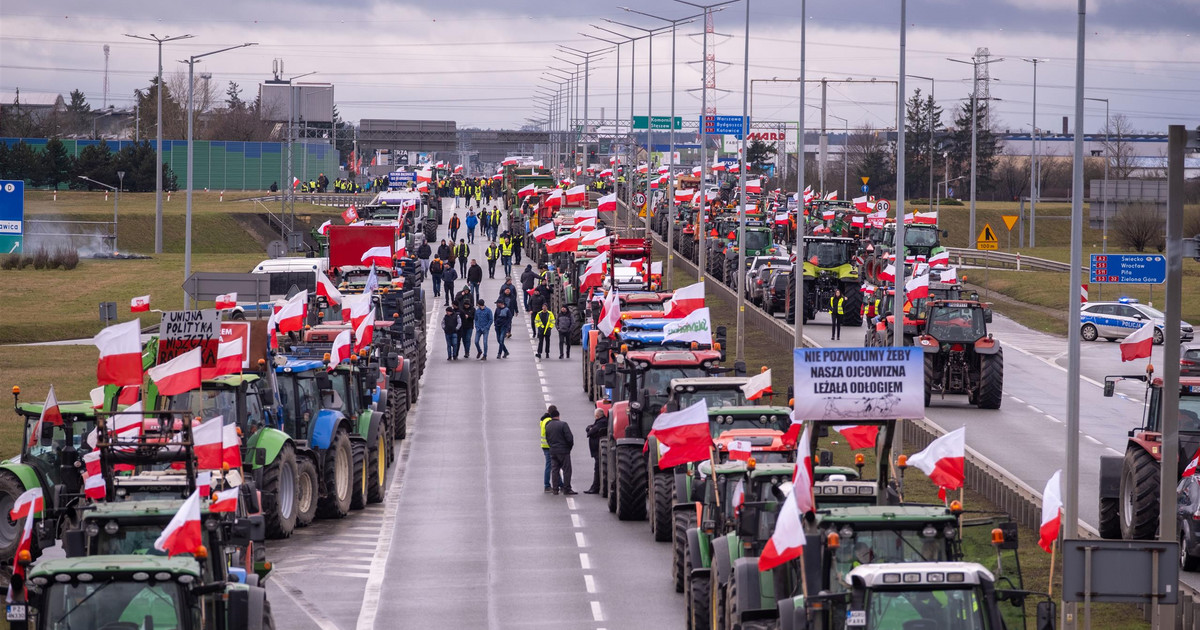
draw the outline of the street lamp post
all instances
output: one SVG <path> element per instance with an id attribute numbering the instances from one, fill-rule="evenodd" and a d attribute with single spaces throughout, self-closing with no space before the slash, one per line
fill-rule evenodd
<path id="1" fill-rule="evenodd" d="M 896 224 L 894 246 L 896 269 L 894 276 L 893 322 L 892 326 L 893 344 L 897 346 L 905 346 L 903 307 L 906 302 L 906 273 L 905 224 L 904 220 L 906 192 L 905 188 L 906 136 L 905 114 L 906 19 L 906 0 L 900 0 L 900 11 L 899 69 L 897 103 L 896 186 Z M 914 263 L 914 276 L 917 267 Z"/>
<path id="2" fill-rule="evenodd" d="M 113 246 L 112 244 L 113 253 L 116 254 L 118 250 L 118 213 L 120 193 L 123 189 L 123 179 L 125 175 L 125 171 L 123 170 L 117 171 L 119 183 L 116 195 L 116 200 L 114 204 L 113 240 Z"/>
<path id="3" fill-rule="evenodd" d="M 244 43 L 210 52 L 192 56 L 187 60 L 181 63 L 188 63 L 188 94 L 187 109 L 188 113 L 187 126 L 187 160 L 186 177 L 187 181 L 186 200 L 185 227 L 184 280 L 190 277 L 191 250 L 192 238 L 193 179 L 194 111 L 194 65 L 199 59 L 231 50 L 256 45 L 256 43 Z M 184 310 L 190 310 L 190 296 L 185 290 L 184 295 Z"/>
<path id="4" fill-rule="evenodd" d="M 630 36 L 605 27 L 593 24 L 592 27 L 618 37 L 630 43 L 631 47 L 630 86 L 629 104 L 630 112 L 630 121 L 629 134 L 631 138 L 635 136 L 633 131 L 634 87 L 636 60 L 636 41 L 646 38 L 648 36 Z M 633 188 L 627 180 L 626 185 L 626 207 L 630 209 L 633 207 Z M 617 170 L 629 165 L 616 164 L 618 169 L 614 169 L 613 177 L 615 181 L 619 181 L 617 174 Z M 633 224 L 633 217 L 630 217 L 630 228 Z M 620 68 L 618 63 L 617 72 L 619 76 Z M 619 132 L 619 119 L 618 121 L 618 134 Z M 615 186 L 614 191 L 619 189 Z"/>
<path id="5" fill-rule="evenodd" d="M 560 49 L 566 53 L 584 58 L 584 92 L 583 117 L 586 133 L 586 127 L 589 123 L 590 119 L 589 95 L 590 73 L 590 62 L 593 58 L 597 58 L 609 52 L 612 48 L 606 48 L 590 51 L 584 51 L 559 44 Z M 584 162 L 585 168 L 588 163 L 587 158 L 590 146 L 590 136 L 584 139 Z"/>
<path id="6" fill-rule="evenodd" d="M 1033 82 L 1032 87 L 1033 93 L 1031 127 L 1031 157 L 1030 172 L 1031 176 L 1030 189 L 1030 211 L 1031 223 L 1036 215 L 1036 204 L 1040 189 L 1040 176 L 1038 164 L 1039 160 L 1037 150 L 1038 128 L 1036 122 L 1037 100 L 1037 67 L 1039 63 L 1045 63 L 1047 59 L 1031 58 L 1024 58 L 1021 60 L 1033 64 Z"/>
<path id="7" fill-rule="evenodd" d="M 1109 132 L 1110 123 L 1109 118 L 1109 99 L 1105 98 L 1087 97 L 1083 99 L 1105 103 L 1105 140 L 1104 191 L 1102 201 L 1102 253 L 1107 254 L 1107 235 L 1108 213 L 1108 184 L 1110 155 Z"/>
<path id="8" fill-rule="evenodd" d="M 849 197 L 850 191 L 848 184 L 848 163 L 846 150 L 848 145 L 848 119 L 837 116 L 832 114 L 828 114 L 829 117 L 843 121 L 844 125 L 844 131 L 842 155 L 843 167 L 843 185 L 842 189 Z"/>
<path id="9" fill-rule="evenodd" d="M 991 59 L 982 61 L 973 56 L 970 62 L 956 59 L 946 58 L 950 61 L 973 66 L 973 72 L 971 102 L 972 128 L 971 141 L 971 160 L 969 214 L 968 246 L 975 235 L 976 197 L 977 151 L 977 130 L 978 116 L 977 112 L 978 94 L 978 67 L 983 64 L 988 64 L 1003 61 L 1003 58 Z"/>
<path id="10" fill-rule="evenodd" d="M 936 83 L 935 78 L 918 75 L 909 74 L 908 77 L 929 80 L 931 83 L 930 100 L 933 102 L 930 108 L 929 125 L 929 141 L 928 152 L 930 173 L 929 180 L 930 181 L 929 194 L 931 199 L 934 195 L 934 154 L 933 150 L 935 129 L 936 125 L 934 113 L 936 105 L 935 91 L 936 87 Z"/>
<path id="11" fill-rule="evenodd" d="M 163 133 L 162 128 L 162 96 L 163 92 L 162 69 L 162 43 L 192 38 L 190 34 L 172 37 L 168 36 L 160 37 L 152 33 L 149 37 L 137 35 L 126 34 L 127 37 L 156 42 L 158 49 L 157 84 L 156 152 L 156 201 L 155 236 L 155 254 L 162 254 L 163 241 L 162 166 L 163 157 L 162 152 Z"/>

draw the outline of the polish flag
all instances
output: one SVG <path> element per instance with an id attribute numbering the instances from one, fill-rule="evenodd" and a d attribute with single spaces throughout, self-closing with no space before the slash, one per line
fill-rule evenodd
<path id="1" fill-rule="evenodd" d="M 715 155 L 714 157 L 714 162 L 710 166 L 710 170 L 716 172 L 722 172 L 726 171 L 725 163 L 721 162 Z"/>
<path id="2" fill-rule="evenodd" d="M 603 178 L 608 177 L 613 177 L 613 171 L 610 167 L 609 169 L 604 169 L 599 173 L 599 177 Z"/>
<path id="3" fill-rule="evenodd" d="M 333 283 L 331 279 L 324 273 L 319 273 L 317 284 L 317 295 L 326 298 L 326 302 L 331 305 L 338 305 L 342 303 L 342 295 L 338 289 Z"/>
<path id="4" fill-rule="evenodd" d="M 825 200 L 838 200 L 838 191 L 835 190 L 824 197 Z"/>
<path id="5" fill-rule="evenodd" d="M 574 226 L 575 230 L 585 233 L 589 233 L 595 230 L 597 225 L 597 218 L 590 218 L 577 222 Z"/>
<path id="6" fill-rule="evenodd" d="M 127 405 L 135 403 L 139 400 L 140 388 L 136 386 L 121 387 L 117 400 L 118 404 Z M 103 405 L 105 394 L 104 387 L 100 386 L 90 390 L 89 396 L 93 409 L 100 409 Z"/>
<path id="7" fill-rule="evenodd" d="M 520 189 L 517 194 L 519 199 L 522 199 L 528 196 L 535 194 L 537 188 L 536 184 L 531 183 L 527 185 Z"/>
<path id="8" fill-rule="evenodd" d="M 243 338 L 236 338 L 227 342 L 218 343 L 216 362 L 214 367 L 201 367 L 201 378 L 205 380 L 214 378 L 222 375 L 240 373 L 242 369 L 243 349 Z"/>
<path id="9" fill-rule="evenodd" d="M 681 202 L 694 201 L 694 196 L 696 195 L 696 191 L 692 189 L 675 189 L 675 202 Z"/>
<path id="10" fill-rule="evenodd" d="M 925 274 L 909 279 L 905 284 L 905 289 L 908 299 L 913 300 L 925 298 L 929 298 L 929 274 Z"/>
<path id="11" fill-rule="evenodd" d="M 130 304 L 130 312 L 148 312 L 150 309 L 150 296 L 148 295 L 141 296 L 132 298 Z"/>
<path id="12" fill-rule="evenodd" d="M 284 333 L 302 330 L 307 303 L 307 290 L 302 290 L 284 303 L 280 309 L 272 316 L 279 332 Z"/>
<path id="13" fill-rule="evenodd" d="M 1124 362 L 1138 359 L 1151 357 L 1155 327 L 1153 323 L 1147 322 L 1138 330 L 1121 341 L 1120 346 L 1121 360 Z"/>
<path id="14" fill-rule="evenodd" d="M 1045 552 L 1050 553 L 1053 545 L 1058 539 L 1061 527 L 1061 512 L 1063 505 L 1061 494 L 1061 483 L 1060 478 L 1061 470 L 1057 470 L 1046 483 L 1042 498 L 1041 521 L 1039 529 L 1039 545 Z"/>
<path id="15" fill-rule="evenodd" d="M 549 241 L 546 243 L 547 253 L 553 253 L 572 252 L 577 250 L 579 242 L 582 237 L 582 232 L 574 231 Z"/>
<path id="16" fill-rule="evenodd" d="M 657 439 L 659 446 L 659 469 L 666 469 L 682 464 L 709 459 L 712 440 L 709 425 L 707 400 L 702 399 L 698 402 L 680 411 L 661 413 L 656 417 L 649 435 Z"/>
<path id="17" fill-rule="evenodd" d="M 605 240 L 608 236 L 607 230 L 603 228 L 591 231 L 581 237 L 580 246 L 597 245 L 600 241 Z"/>
<path id="18" fill-rule="evenodd" d="M 55 393 L 54 386 L 51 384 L 39 418 L 39 425 L 46 423 L 58 426 L 63 426 L 64 422 Z"/>
<path id="19" fill-rule="evenodd" d="M 455 174 L 462 173 L 463 171 L 463 165 L 459 164 L 454 166 L 453 171 Z"/>
<path id="20" fill-rule="evenodd" d="M 327 220 L 321 224 L 321 225 L 318 229 L 318 233 L 322 235 L 328 235 L 328 231 L 332 224 L 331 220 Z"/>
<path id="21" fill-rule="evenodd" d="M 695 177 L 700 177 L 702 173 L 702 168 L 701 166 L 697 166 L 692 169 L 692 176 Z"/>
<path id="22" fill-rule="evenodd" d="M 619 324 L 621 317 L 619 296 L 617 291 L 614 287 L 605 297 L 603 302 L 600 316 L 597 325 L 597 329 L 607 337 L 611 337 Z"/>
<path id="23" fill-rule="evenodd" d="M 423 182 L 427 182 L 432 181 L 432 171 L 427 169 L 423 170 L 417 171 L 416 176 L 416 180 L 418 183 Z"/>
<path id="24" fill-rule="evenodd" d="M 44 497 L 42 487 L 35 487 L 22 493 L 15 501 L 9 515 L 12 521 L 40 512 L 44 509 Z"/>
<path id="25" fill-rule="evenodd" d="M 373 308 L 355 325 L 355 335 L 356 339 L 354 349 L 356 351 L 369 347 L 372 342 L 375 325 L 375 313 Z"/>
<path id="26" fill-rule="evenodd" d="M 790 217 L 789 213 L 785 212 L 780 212 L 775 214 L 775 225 L 787 225 L 790 221 Z"/>
<path id="27" fill-rule="evenodd" d="M 227 490 L 217 492 L 212 498 L 209 508 L 209 513 L 219 513 L 223 512 L 234 513 L 237 509 L 239 492 L 239 488 L 235 487 Z"/>
<path id="28" fill-rule="evenodd" d="M 504 177 L 502 173 L 497 173 L 492 176 L 492 179 L 496 180 L 500 180 Z"/>
<path id="29" fill-rule="evenodd" d="M 99 450 L 92 450 L 86 454 L 81 458 L 84 463 L 85 471 L 88 476 L 95 476 L 101 474 L 101 469 L 100 454 Z"/>
<path id="30" fill-rule="evenodd" d="M 590 219 L 594 220 L 598 218 L 598 209 L 584 209 L 574 213 L 574 223 L 578 224 L 586 221 Z"/>
<path id="31" fill-rule="evenodd" d="M 909 457 L 907 463 L 922 470 L 941 489 L 952 490 L 960 488 L 965 480 L 965 427 L 961 427 L 936 439 L 925 449 Z"/>
<path id="32" fill-rule="evenodd" d="M 737 162 L 732 164 L 727 167 L 727 171 L 732 174 L 735 173 L 739 173 L 741 169 L 741 162 Z"/>
<path id="33" fill-rule="evenodd" d="M 749 461 L 752 451 L 752 445 L 749 441 L 741 440 L 733 440 L 728 445 L 729 460 Z"/>
<path id="34" fill-rule="evenodd" d="M 293 177 L 293 189 L 295 190 L 298 186 L 300 182 L 300 181 L 297 177 Z"/>
<path id="35" fill-rule="evenodd" d="M 860 212 L 870 212 L 874 209 L 874 204 L 870 202 L 868 196 L 863 196 L 852 199 L 856 209 Z"/>
<path id="36" fill-rule="evenodd" d="M 732 494 L 731 503 L 734 506 L 735 516 L 743 506 L 745 501 L 745 495 L 744 480 L 739 479 L 737 486 L 736 485 Z"/>
<path id="37" fill-rule="evenodd" d="M 374 312 L 374 308 L 373 293 L 368 292 L 359 295 L 355 301 L 351 304 L 347 315 L 344 308 L 344 321 L 349 321 L 354 328 L 357 328 L 360 323 L 370 314 Z"/>
<path id="38" fill-rule="evenodd" d="M 351 330 L 342 330 L 334 340 L 330 353 L 330 360 L 328 368 L 331 371 L 343 361 L 348 360 L 351 355 Z"/>
<path id="39" fill-rule="evenodd" d="M 194 427 L 192 433 L 195 456 L 198 469 L 220 470 L 223 458 L 223 430 L 224 422 L 222 416 L 216 416 Z"/>
<path id="40" fill-rule="evenodd" d="M 230 469 L 239 469 L 242 467 L 241 446 L 241 439 L 237 432 L 238 428 L 236 424 L 232 423 L 223 425 L 222 432 L 221 456 L 223 465 L 228 465 Z"/>
<path id="41" fill-rule="evenodd" d="M 856 215 L 851 217 L 851 226 L 860 228 L 865 227 L 865 217 L 861 215 Z"/>
<path id="42" fill-rule="evenodd" d="M 701 281 L 676 290 L 664 306 L 664 316 L 672 318 L 682 318 L 699 309 L 705 307 L 705 283 Z"/>
<path id="43" fill-rule="evenodd" d="M 920 213 L 918 212 L 913 214 L 913 224 L 923 224 L 936 225 L 938 221 L 938 212 L 924 213 Z"/>
<path id="44" fill-rule="evenodd" d="M 543 205 L 547 208 L 561 207 L 563 202 L 563 190 L 556 188 L 549 193 L 543 202 Z"/>
<path id="45" fill-rule="evenodd" d="M 587 194 L 585 186 L 579 185 L 566 190 L 566 203 L 569 205 L 578 205 L 586 203 Z"/>
<path id="46" fill-rule="evenodd" d="M 197 472 L 196 482 L 196 486 L 202 498 L 208 497 L 211 493 L 212 487 L 212 473 L 208 471 Z"/>
<path id="47" fill-rule="evenodd" d="M 758 560 L 759 571 L 767 571 L 800 557 L 805 545 L 805 536 L 801 519 L 802 513 L 797 504 L 796 492 L 799 488 L 794 485 L 793 489 L 778 512 L 773 533 Z"/>
<path id="48" fill-rule="evenodd" d="M 616 193 L 603 196 L 598 200 L 598 212 L 610 212 L 616 210 Z"/>
<path id="49" fill-rule="evenodd" d="M 388 245 L 372 247 L 363 252 L 360 259 L 364 266 L 370 264 L 374 264 L 378 267 L 385 267 L 389 268 L 393 266 L 392 250 Z"/>
<path id="50" fill-rule="evenodd" d="M 502 166 L 508 166 L 517 165 L 519 162 L 519 158 L 514 156 L 510 156 L 505 158 L 501 163 Z"/>
<path id="51" fill-rule="evenodd" d="M 804 203 L 807 204 L 814 200 L 816 195 L 811 186 L 807 186 L 804 192 L 803 199 L 804 197 Z"/>
<path id="52" fill-rule="evenodd" d="M 822 213 L 822 218 L 827 221 L 835 219 L 836 215 L 836 211 L 832 210 L 824 210 Z"/>
<path id="53" fill-rule="evenodd" d="M 416 187 L 416 191 L 423 193 L 427 193 L 429 189 L 429 185 L 427 181 L 423 181 L 418 183 Z"/>
<path id="54" fill-rule="evenodd" d="M 846 440 L 851 449 L 855 450 L 875 447 L 879 431 L 879 427 L 874 425 L 846 425 L 844 426 L 836 426 L 835 430 L 843 436 Z"/>
<path id="55" fill-rule="evenodd" d="M 894 264 L 889 263 L 887 267 L 879 272 L 879 279 L 889 283 L 895 281 L 895 268 Z"/>
<path id="56" fill-rule="evenodd" d="M 928 262 L 929 266 L 949 265 L 950 261 L 950 256 L 948 251 L 944 249 L 933 254 L 929 259 Z"/>
<path id="57" fill-rule="evenodd" d="M 749 194 L 761 194 L 762 186 L 761 182 L 761 178 L 757 178 L 753 180 L 748 180 L 746 183 L 746 192 Z"/>
<path id="58" fill-rule="evenodd" d="M 150 368 L 147 373 L 150 378 L 157 386 L 160 395 L 168 396 L 184 393 L 200 387 L 202 366 L 201 350 L 199 346 L 166 362 Z"/>
<path id="59" fill-rule="evenodd" d="M 555 235 L 555 226 L 551 221 L 540 226 L 532 232 L 532 235 L 535 240 L 542 241 L 553 239 Z"/>
<path id="60" fill-rule="evenodd" d="M 393 257 L 396 259 L 408 258 L 406 246 L 406 237 L 401 237 L 396 240 Z"/>
<path id="61" fill-rule="evenodd" d="M 107 485 L 105 479 L 102 475 L 97 474 L 87 477 L 84 482 L 84 492 L 86 497 L 95 501 L 104 500 L 107 495 Z"/>
<path id="62" fill-rule="evenodd" d="M 20 576 L 22 584 L 26 575 L 26 568 L 20 561 L 21 551 L 31 552 L 33 526 L 34 518 L 33 513 L 31 512 L 26 516 L 24 525 L 14 557 L 13 566 L 13 577 Z M 11 603 L 18 599 L 14 596 L 10 578 L 10 582 L 6 597 L 6 602 Z M 27 590 L 23 588 L 23 592 L 20 600 L 25 602 L 27 595 Z"/>
<path id="63" fill-rule="evenodd" d="M 812 470 L 811 439 L 811 424 L 805 423 L 803 431 L 796 445 L 796 463 L 793 481 L 793 493 L 796 497 L 796 507 L 802 513 L 816 510 L 816 506 L 813 489 L 814 481 Z"/>
<path id="64" fill-rule="evenodd" d="M 143 417 L 141 413 L 143 406 L 142 401 L 137 401 L 118 414 L 111 417 L 107 426 L 108 437 L 109 441 L 126 441 L 135 440 L 140 437 L 143 427 Z M 86 437 L 87 444 L 94 449 L 98 446 L 98 429 L 93 429 Z"/>
<path id="65" fill-rule="evenodd" d="M 237 292 L 218 295 L 215 301 L 215 308 L 218 310 L 226 310 L 235 308 L 237 304 Z"/>
<path id="66" fill-rule="evenodd" d="M 743 384 L 741 388 L 748 400 L 757 400 L 762 397 L 765 393 L 771 393 L 771 370 L 768 369 L 750 378 L 747 383 Z"/>
<path id="67" fill-rule="evenodd" d="M 648 166 L 646 163 L 642 163 L 637 166 L 637 173 L 644 174 L 648 173 Z"/>
<path id="68" fill-rule="evenodd" d="M 590 261 L 585 268 L 579 279 L 580 284 L 579 289 L 581 291 L 593 287 L 598 287 L 602 285 L 604 274 L 609 256 L 606 251 Z"/>
<path id="69" fill-rule="evenodd" d="M 952 267 L 941 271 L 940 282 L 947 284 L 955 284 L 958 282 L 957 275 L 957 269 Z"/>
<path id="70" fill-rule="evenodd" d="M 181 554 L 193 554 L 202 547 L 202 532 L 200 516 L 200 499 L 198 489 L 186 500 L 158 538 L 154 541 L 154 548 L 167 553 L 169 557 Z"/>

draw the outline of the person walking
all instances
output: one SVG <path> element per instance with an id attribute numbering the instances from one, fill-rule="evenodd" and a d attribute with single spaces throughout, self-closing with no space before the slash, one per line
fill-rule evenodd
<path id="1" fill-rule="evenodd" d="M 506 277 L 505 282 L 501 287 L 499 292 L 500 298 L 505 300 L 513 315 L 516 315 L 519 311 L 518 307 L 517 289 L 514 284 L 511 277 Z"/>
<path id="2" fill-rule="evenodd" d="M 531 318 L 531 324 L 536 327 L 537 319 L 544 307 L 549 308 L 548 301 L 544 299 L 542 293 L 535 288 L 526 293 L 529 297 L 527 310 Z"/>
<path id="3" fill-rule="evenodd" d="M 446 305 L 446 307 L 441 326 L 445 336 L 447 351 L 447 361 L 457 360 L 458 355 L 458 339 L 457 337 L 461 322 L 459 317 L 453 306 Z"/>
<path id="4" fill-rule="evenodd" d="M 434 257 L 429 266 L 429 274 L 431 278 L 433 286 L 433 294 L 435 298 L 440 296 L 440 292 L 443 281 L 442 277 L 444 268 L 443 263 L 440 257 Z"/>
<path id="5" fill-rule="evenodd" d="M 560 418 L 558 411 L 555 406 L 550 406 L 547 412 L 551 417 L 550 421 L 545 424 L 545 434 L 551 460 L 551 483 L 552 493 L 556 495 L 561 493 L 568 496 L 577 494 L 572 488 L 571 483 L 572 471 L 570 455 L 574 442 L 570 426 Z"/>
<path id="6" fill-rule="evenodd" d="M 499 242 L 501 253 L 501 260 L 506 276 L 512 276 L 512 267 L 513 245 L 511 239 L 506 235 L 499 236 Z"/>
<path id="7" fill-rule="evenodd" d="M 462 346 L 463 352 L 463 356 L 466 360 L 471 358 L 471 341 L 475 326 L 474 324 L 475 310 L 472 294 L 469 288 L 465 287 L 460 293 L 457 300 L 459 316 L 460 316 L 460 327 L 458 333 L 458 339 Z"/>
<path id="8" fill-rule="evenodd" d="M 453 254 L 451 246 L 448 244 L 446 239 L 442 239 L 437 250 L 436 254 L 444 263 L 452 260 L 452 254 Z"/>
<path id="9" fill-rule="evenodd" d="M 450 219 L 448 224 L 448 228 L 451 242 L 455 241 L 458 237 L 457 236 L 458 232 L 461 227 L 462 222 L 455 211 Z"/>
<path id="10" fill-rule="evenodd" d="M 524 241 L 524 236 L 523 232 L 518 231 L 510 237 L 513 241 L 514 247 L 514 263 L 519 265 L 521 263 Z"/>
<path id="11" fill-rule="evenodd" d="M 840 289 L 835 289 L 835 294 L 830 299 L 830 312 L 832 324 L 831 335 L 831 340 L 839 340 L 842 322 L 844 314 L 844 307 L 845 299 L 842 295 Z"/>
<path id="12" fill-rule="evenodd" d="M 558 347 L 560 360 L 564 358 L 564 347 L 566 354 L 566 358 L 570 358 L 571 337 L 572 329 L 574 324 L 572 315 L 570 309 L 565 305 L 560 308 L 556 323 L 556 328 L 558 332 Z"/>
<path id="13" fill-rule="evenodd" d="M 488 266 L 488 278 L 493 280 L 497 261 L 500 256 L 500 250 L 496 243 L 493 240 L 485 251 L 485 256 Z"/>
<path id="14" fill-rule="evenodd" d="M 551 480 L 551 472 L 552 464 L 549 441 L 546 430 L 547 426 L 558 412 L 556 407 L 551 405 L 547 410 L 539 419 L 540 444 L 543 452 L 545 462 L 544 469 L 544 493 L 552 493 Z"/>
<path id="15" fill-rule="evenodd" d="M 466 275 L 467 283 L 474 295 L 474 300 L 479 300 L 479 290 L 483 275 L 483 269 L 480 267 L 475 259 L 471 259 Z"/>
<path id="16" fill-rule="evenodd" d="M 537 274 L 534 272 L 531 264 L 527 264 L 525 269 L 522 273 L 520 279 L 522 284 L 523 302 L 526 310 L 530 310 L 530 291 L 536 286 Z"/>
<path id="17" fill-rule="evenodd" d="M 486 360 L 488 355 L 488 337 L 490 329 L 493 324 L 493 313 L 487 308 L 484 300 L 479 299 L 475 311 L 474 325 L 475 329 L 474 342 L 478 360 Z M 482 339 L 482 347 L 480 342 Z"/>
<path id="18" fill-rule="evenodd" d="M 548 304 L 542 304 L 540 309 L 534 316 L 534 329 L 537 336 L 538 342 L 537 352 L 535 356 L 539 359 L 542 357 L 543 347 L 547 358 L 549 358 L 550 348 L 550 337 L 555 325 L 555 316 L 549 309 Z"/>
<path id="19" fill-rule="evenodd" d="M 444 266 L 442 273 L 443 288 L 445 295 L 445 304 L 449 306 L 454 295 L 454 284 L 458 277 L 452 261 Z"/>
<path id="20" fill-rule="evenodd" d="M 417 249 L 417 256 L 421 263 L 423 274 L 428 276 L 430 265 L 430 258 L 432 254 L 432 249 L 427 240 L 423 240 Z"/>
<path id="21" fill-rule="evenodd" d="M 490 220 L 491 236 L 492 240 L 496 240 L 501 220 L 501 210 L 497 207 L 491 210 L 490 215 Z"/>
<path id="22" fill-rule="evenodd" d="M 473 244 L 474 242 L 475 230 L 479 222 L 479 217 L 472 209 L 467 214 L 465 221 L 467 232 L 467 242 Z"/>
<path id="23" fill-rule="evenodd" d="M 505 345 L 505 341 L 511 327 L 511 322 L 513 317 L 512 312 L 505 300 L 501 299 L 497 299 L 493 316 L 494 326 L 498 343 L 496 359 L 507 358 L 509 352 Z"/>
<path id="24" fill-rule="evenodd" d="M 455 255 L 458 261 L 461 270 L 459 272 L 461 276 L 465 277 L 467 272 L 468 260 L 470 253 L 469 247 L 464 239 L 460 239 L 458 244 L 455 247 Z"/>
<path id="25" fill-rule="evenodd" d="M 593 481 L 589 489 L 584 491 L 585 494 L 598 494 L 600 490 L 600 469 L 599 448 L 600 440 L 607 435 L 608 416 L 602 408 L 595 408 L 594 421 L 585 430 L 588 438 L 590 454 L 594 461 Z"/>

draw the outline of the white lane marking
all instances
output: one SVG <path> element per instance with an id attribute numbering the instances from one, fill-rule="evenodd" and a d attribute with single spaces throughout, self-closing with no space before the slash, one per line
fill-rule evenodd
<path id="1" fill-rule="evenodd" d="M 600 603 L 597 601 L 590 601 L 591 606 L 592 614 L 594 621 L 598 622 L 603 621 L 603 615 L 601 609 Z"/>
<path id="2" fill-rule="evenodd" d="M 1023 404 L 1025 403 L 1025 401 L 1015 396 L 1010 396 L 1014 401 L 1018 403 Z"/>
<path id="3" fill-rule="evenodd" d="M 585 586 L 588 593 L 596 593 L 596 588 L 594 579 L 591 574 L 585 574 L 584 576 Z"/>
<path id="4" fill-rule="evenodd" d="M 539 377 L 539 379 L 540 385 L 545 386 L 547 383 L 545 378 L 543 378 Z"/>
<path id="5" fill-rule="evenodd" d="M 580 516 L 577 514 L 571 514 L 572 524 L 574 528 L 582 528 L 582 524 Z"/>
<path id="6" fill-rule="evenodd" d="M 1057 418 L 1048 414 L 1044 414 L 1044 417 L 1052 421 L 1057 423 L 1062 421 Z"/>
<path id="7" fill-rule="evenodd" d="M 1029 409 L 1035 413 L 1040 413 L 1044 414 L 1044 413 L 1041 409 L 1036 407 L 1032 405 L 1028 405 Z"/>
<path id="8" fill-rule="evenodd" d="M 576 501 L 572 498 L 567 498 L 566 503 L 567 501 L 568 508 L 571 510 L 576 510 L 577 508 Z"/>
<path id="9" fill-rule="evenodd" d="M 591 568 L 589 555 L 586 553 L 580 553 L 579 556 L 580 556 L 581 568 L 585 570 L 590 570 Z"/>
<path id="10" fill-rule="evenodd" d="M 548 393 L 548 387 L 544 385 L 543 386 L 542 384 L 541 389 L 543 393 Z"/>
<path id="11" fill-rule="evenodd" d="M 1006 346 L 1014 349 L 1028 356 L 1044 363 L 1049 366 L 1065 373 L 1069 374 L 1069 370 L 1059 365 L 1053 361 L 1044 358 L 1011 343 L 1006 343 Z M 1080 375 L 1081 380 L 1101 388 L 1104 387 L 1103 383 L 1097 381 L 1086 376 Z"/>
<path id="12" fill-rule="evenodd" d="M 1097 439 L 1089 435 L 1084 434 L 1083 437 L 1089 441 L 1097 445 L 1101 445 L 1102 443 Z"/>
<path id="13" fill-rule="evenodd" d="M 578 547 L 583 548 L 587 547 L 585 538 L 583 532 L 576 532 L 575 535 L 576 543 Z"/>
<path id="14" fill-rule="evenodd" d="M 322 575 L 335 576 L 356 579 L 369 579 L 371 574 L 367 573 L 337 572 L 335 571 L 322 571 Z"/>
<path id="15" fill-rule="evenodd" d="M 1122 455 L 1122 453 L 1110 447 L 1106 447 L 1106 451 L 1107 451 L 1115 455 Z"/>
<path id="16" fill-rule="evenodd" d="M 280 591 L 286 596 L 316 624 L 320 630 L 339 630 L 338 626 L 333 622 L 322 614 L 306 597 L 298 598 L 293 592 L 294 590 L 297 594 L 304 595 L 301 591 L 287 583 L 282 577 L 277 575 L 273 579 L 280 588 Z"/>

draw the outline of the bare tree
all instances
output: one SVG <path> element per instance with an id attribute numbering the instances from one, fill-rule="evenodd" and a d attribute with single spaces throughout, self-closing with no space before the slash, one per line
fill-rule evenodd
<path id="1" fill-rule="evenodd" d="M 1153 247 L 1161 251 L 1165 242 L 1165 222 L 1155 206 L 1148 204 L 1132 204 L 1115 216 L 1113 226 L 1118 242 L 1122 245 L 1133 249 L 1139 252 L 1145 251 L 1147 247 Z"/>
<path id="2" fill-rule="evenodd" d="M 1111 179 L 1128 179 L 1136 168 L 1136 155 L 1135 146 L 1129 137 L 1139 133 L 1125 115 L 1118 113 L 1110 118 L 1102 132 L 1107 135 L 1108 140 L 1105 144 L 1105 157 L 1109 158 L 1110 174 Z"/>
<path id="3" fill-rule="evenodd" d="M 998 157 L 995 175 L 998 196 L 1002 199 L 1009 200 L 1015 200 L 1027 193 L 1029 177 L 1029 158 L 1025 156 L 1013 155 L 1006 148 L 1004 153 Z"/>

